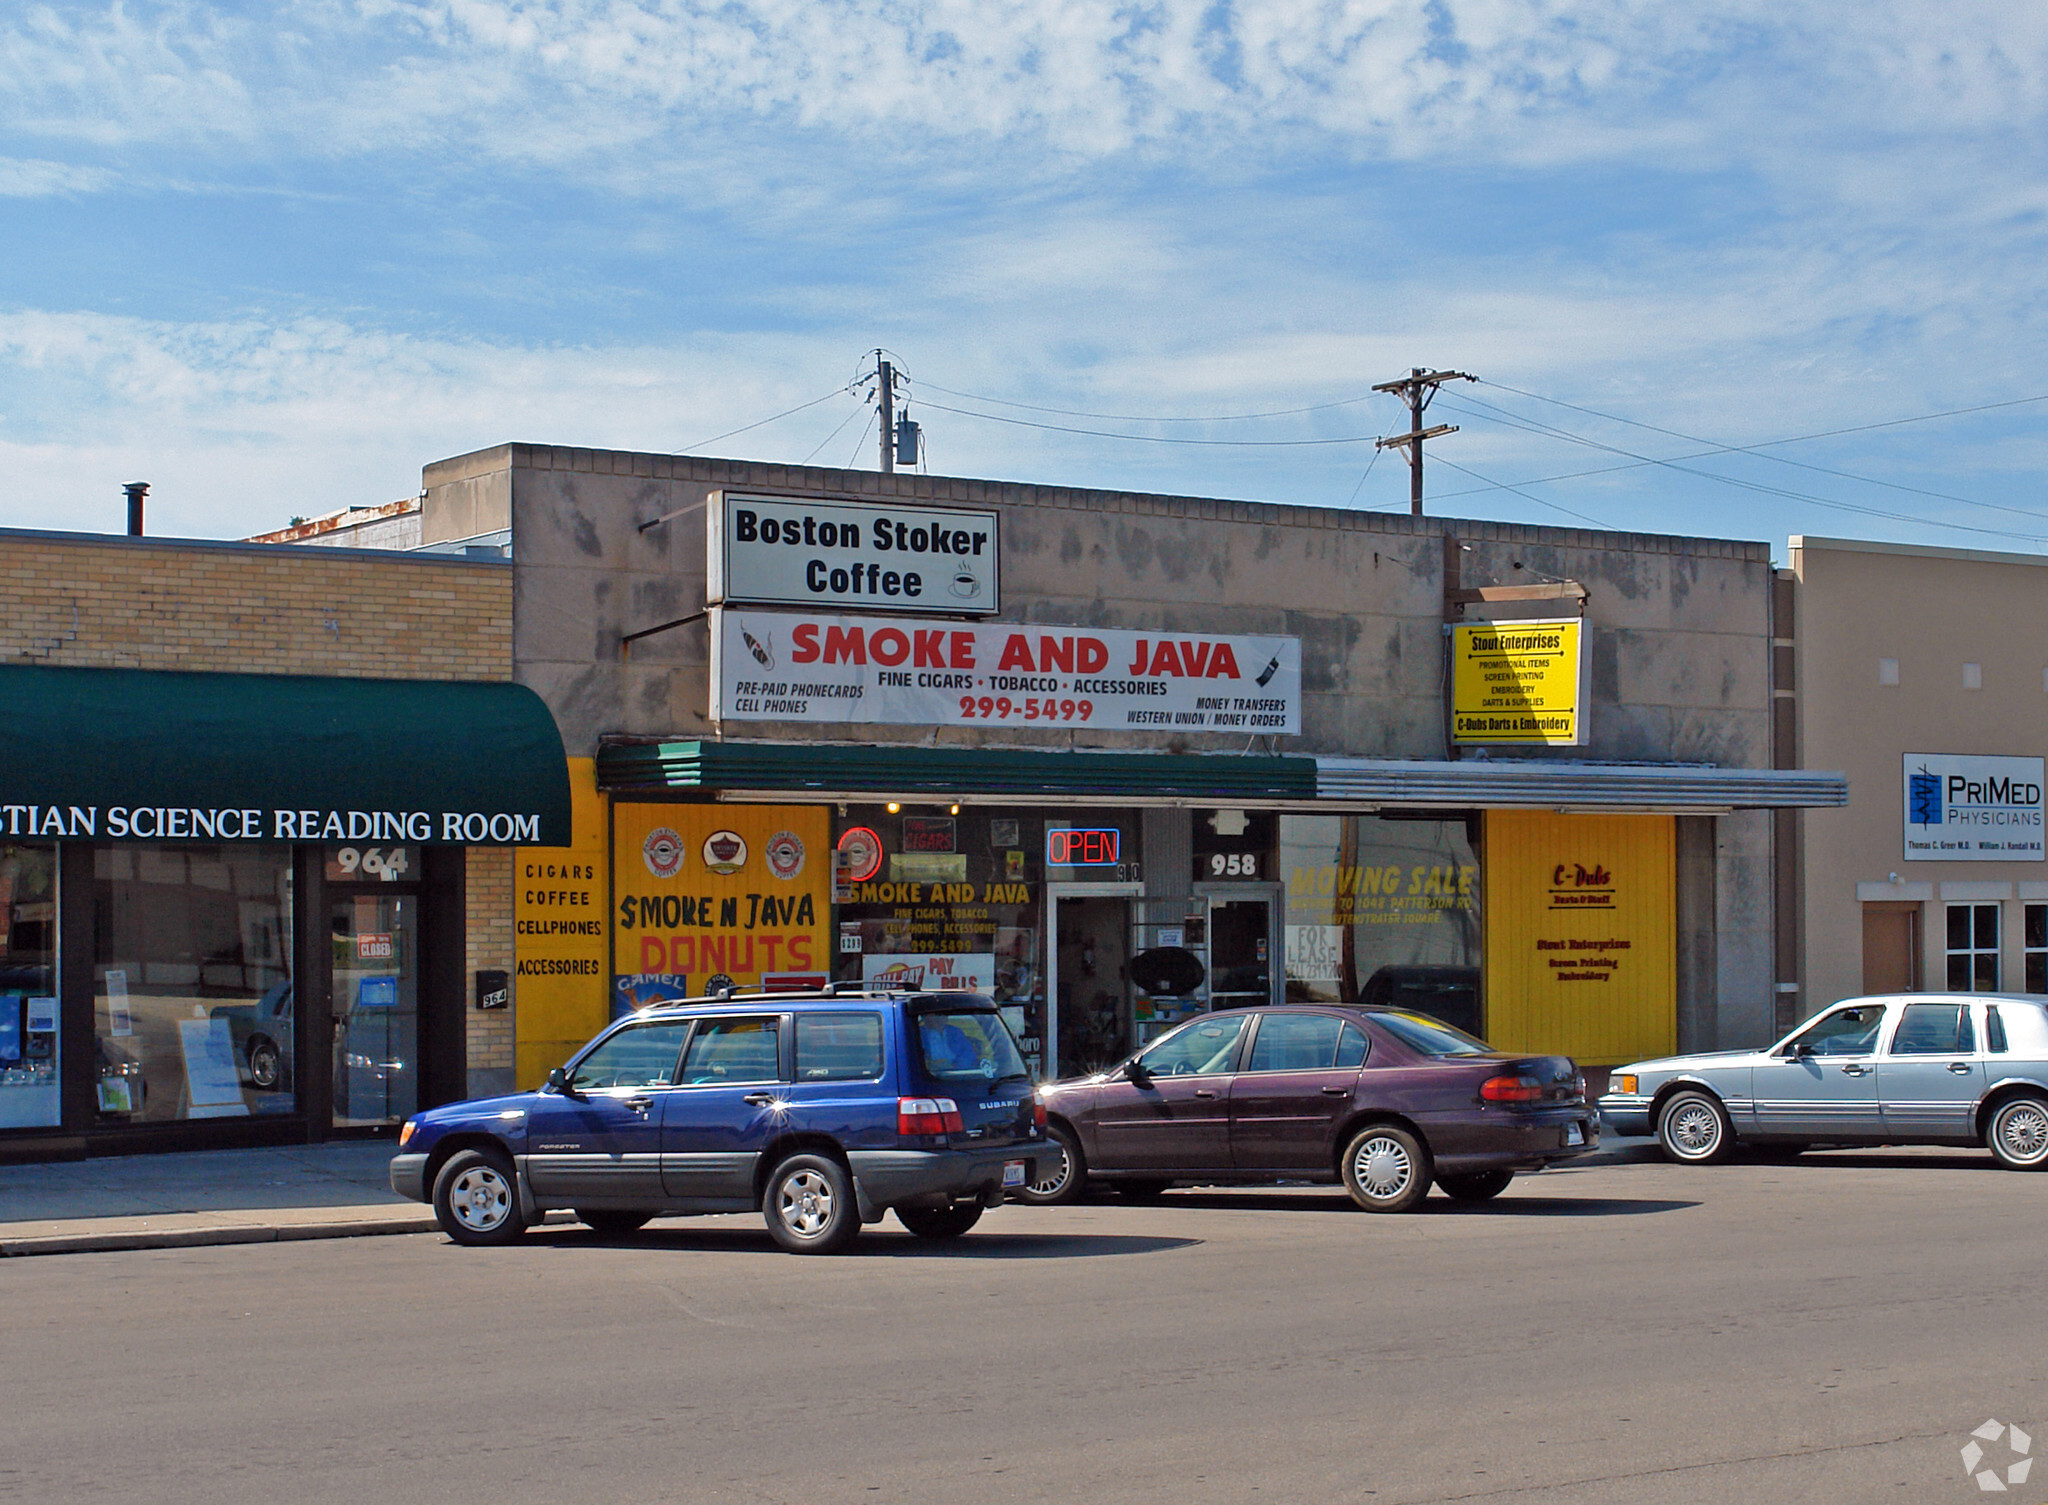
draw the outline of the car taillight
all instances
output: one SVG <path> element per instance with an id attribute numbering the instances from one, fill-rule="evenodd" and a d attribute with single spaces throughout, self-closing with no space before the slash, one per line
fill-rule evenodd
<path id="1" fill-rule="evenodd" d="M 1037 1128 L 1043 1129 L 1047 1127 L 1048 1121 L 1047 1109 L 1042 1097 L 1034 1094 L 1034 1122 Z"/>
<path id="2" fill-rule="evenodd" d="M 899 1098 L 898 1134 L 906 1136 L 923 1136 L 942 1135 L 964 1132 L 964 1125 L 957 1103 L 951 1098 L 905 1098 Z"/>
<path id="3" fill-rule="evenodd" d="M 1480 1097 L 1487 1102 L 1532 1102 L 1541 1100 L 1545 1090 L 1541 1083 L 1529 1078 L 1514 1076 L 1496 1076 L 1485 1081 L 1480 1088 Z"/>

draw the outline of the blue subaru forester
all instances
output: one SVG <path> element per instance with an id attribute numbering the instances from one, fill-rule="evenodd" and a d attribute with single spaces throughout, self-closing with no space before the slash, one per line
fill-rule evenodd
<path id="1" fill-rule="evenodd" d="M 828 989 L 819 993 L 729 996 L 648 1007 L 611 1025 L 536 1091 L 427 1109 L 404 1123 L 389 1177 L 397 1193 L 433 1204 L 439 1225 L 459 1244 L 511 1243 L 549 1209 L 566 1208 L 600 1233 L 626 1234 L 656 1216 L 760 1210 L 775 1241 L 794 1253 L 839 1252 L 889 1209 L 919 1238 L 958 1238 L 1010 1190 L 1031 1184 L 1047 1148 L 1044 1111 L 1015 1042 L 994 1002 L 966 993 L 910 994 Z"/>

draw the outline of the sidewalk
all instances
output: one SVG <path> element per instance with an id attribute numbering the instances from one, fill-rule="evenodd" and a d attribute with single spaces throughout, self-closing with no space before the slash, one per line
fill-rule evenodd
<path id="1" fill-rule="evenodd" d="M 111 1157 L 50 1164 L 0 1166 L 0 1257 L 428 1232 L 436 1228 L 431 1209 L 393 1194 L 385 1176 L 394 1145 L 386 1140 L 261 1149 Z"/>

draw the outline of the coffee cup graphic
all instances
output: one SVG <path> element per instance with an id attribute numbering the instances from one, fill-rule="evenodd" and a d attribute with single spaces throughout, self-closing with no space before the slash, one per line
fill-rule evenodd
<path id="1" fill-rule="evenodd" d="M 963 568 L 957 571 L 950 584 L 950 592 L 960 599 L 975 599 L 981 594 L 981 584 L 977 577 L 967 569 Z"/>

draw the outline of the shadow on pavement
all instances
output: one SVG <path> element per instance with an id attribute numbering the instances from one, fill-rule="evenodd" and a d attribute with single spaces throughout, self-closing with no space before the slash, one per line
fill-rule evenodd
<path id="1" fill-rule="evenodd" d="M 1620 1216 L 1685 1210 L 1701 1205 L 1693 1200 L 1608 1197 L 1562 1198 L 1509 1191 L 1491 1202 L 1467 1203 L 1432 1194 L 1415 1216 Z M 1200 1191 L 1167 1193 L 1154 1203 L 1142 1204 L 1162 1208 L 1211 1208 L 1221 1210 L 1283 1212 L 1297 1214 L 1327 1213 L 1370 1217 L 1341 1191 L 1304 1191 L 1294 1192 L 1254 1191 Z"/>
<path id="2" fill-rule="evenodd" d="M 942 1259 L 1077 1259 L 1166 1252 L 1201 1245 L 1201 1239 L 1134 1235 L 986 1233 L 974 1231 L 952 1242 L 927 1242 L 886 1223 L 864 1231 L 847 1258 Z M 607 1248 L 714 1253 L 747 1253 L 789 1258 L 762 1229 L 654 1225 L 624 1237 L 604 1237 L 578 1226 L 531 1231 L 525 1241 L 536 1246 L 572 1249 Z"/>

